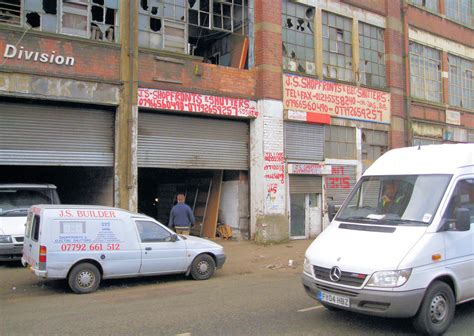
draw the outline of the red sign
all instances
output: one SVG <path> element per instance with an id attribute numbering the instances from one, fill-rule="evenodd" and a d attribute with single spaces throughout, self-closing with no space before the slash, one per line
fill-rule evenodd
<path id="1" fill-rule="evenodd" d="M 224 116 L 230 116 L 248 118 L 255 118 L 258 116 L 257 105 L 255 101 L 244 99 L 204 95 L 194 93 L 171 91 L 163 90 L 138 88 L 138 106 L 140 107 L 165 110 L 180 111 L 202 113 Z"/>
<path id="2" fill-rule="evenodd" d="M 304 114 L 300 114 L 293 112 L 288 114 L 288 119 L 311 122 L 311 119 L 321 120 L 321 123 L 327 123 L 327 119 L 322 118 L 317 114 L 321 115 L 390 124 L 390 94 L 386 92 L 330 82 L 322 81 L 316 79 L 294 75 L 284 74 L 283 77 L 284 89 L 284 108 L 289 111 L 300 111 Z M 313 113 L 316 117 L 312 117 Z"/>

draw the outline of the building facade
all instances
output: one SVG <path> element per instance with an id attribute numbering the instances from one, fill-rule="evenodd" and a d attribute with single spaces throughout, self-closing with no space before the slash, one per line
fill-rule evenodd
<path id="1" fill-rule="evenodd" d="M 59 0 L 41 1 L 13 0 L 0 3 L 0 182 L 56 183 L 62 202 L 112 205 L 145 213 L 165 223 L 177 192 L 184 193 L 199 222 L 193 234 L 213 237 L 217 222 L 230 224 L 236 237 L 266 242 L 313 237 L 327 226 L 327 205 L 340 205 L 364 170 L 387 149 L 411 145 L 453 142 L 474 142 L 474 61 L 472 0 L 395 1 L 277 0 Z"/>

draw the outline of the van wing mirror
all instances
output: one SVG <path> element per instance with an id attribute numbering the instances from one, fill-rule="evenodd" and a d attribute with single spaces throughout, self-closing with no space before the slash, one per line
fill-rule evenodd
<path id="1" fill-rule="evenodd" d="M 455 218 L 456 220 L 455 227 L 457 231 L 466 231 L 470 230 L 470 213 L 469 209 L 465 208 L 457 208 L 455 211 Z"/>
<path id="2" fill-rule="evenodd" d="M 332 222 L 332 221 L 335 216 L 336 212 L 336 208 L 334 204 L 328 204 L 328 217 L 330 222 Z"/>

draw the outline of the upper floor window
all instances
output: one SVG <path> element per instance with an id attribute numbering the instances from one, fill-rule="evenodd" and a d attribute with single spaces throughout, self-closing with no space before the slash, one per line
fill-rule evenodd
<path id="1" fill-rule="evenodd" d="M 41 31 L 64 34 L 89 38 L 94 40 L 117 41 L 117 28 L 118 0 L 50 0 L 36 1 L 12 0 L 10 1 L 0 1 L 0 23 L 4 23 L 18 25 L 24 24 L 32 29 Z"/>
<path id="2" fill-rule="evenodd" d="M 416 5 L 424 7 L 434 12 L 439 12 L 439 0 L 411 0 L 412 3 Z"/>
<path id="3" fill-rule="evenodd" d="M 410 42 L 410 70 L 411 96 L 435 102 L 442 102 L 441 70 L 441 52 L 433 48 L 430 48 L 414 42 Z"/>
<path id="4" fill-rule="evenodd" d="M 474 107 L 474 75 L 473 77 L 474 69 L 474 62 L 460 57 L 449 54 L 448 56 L 449 66 L 449 104 L 453 106 L 464 107 L 462 108 L 473 109 Z"/>
<path id="5" fill-rule="evenodd" d="M 323 76 L 346 81 L 353 81 L 352 64 L 352 20 L 342 16 L 323 11 L 322 16 L 323 53 Z"/>
<path id="6" fill-rule="evenodd" d="M 325 158 L 352 159 L 356 159 L 356 139 L 355 132 L 356 128 L 352 127 L 348 127 L 331 125 L 332 126 L 325 126 Z"/>
<path id="7" fill-rule="evenodd" d="M 359 56 L 360 62 L 359 66 L 360 78 L 361 83 L 371 86 L 386 87 L 386 75 L 384 53 L 384 30 L 380 28 L 361 22 L 359 22 Z"/>
<path id="8" fill-rule="evenodd" d="M 314 8 L 299 4 L 297 4 L 287 1 L 283 1 L 282 6 L 282 17 L 283 67 L 287 70 L 315 75 L 315 55 L 313 30 Z"/>
<path id="9" fill-rule="evenodd" d="M 472 0 L 445 0 L 446 16 L 452 19 L 470 26 L 474 25 L 473 24 L 473 12 L 472 14 L 473 7 Z"/>

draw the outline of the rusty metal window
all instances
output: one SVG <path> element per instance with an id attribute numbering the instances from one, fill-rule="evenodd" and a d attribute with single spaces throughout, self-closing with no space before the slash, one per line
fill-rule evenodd
<path id="1" fill-rule="evenodd" d="M 460 22 L 469 26 L 474 26 L 473 19 L 473 5 L 472 0 L 445 0 L 446 16 L 456 21 Z"/>
<path id="2" fill-rule="evenodd" d="M 439 0 L 411 0 L 412 3 L 419 6 L 424 7 L 427 9 L 437 13 L 439 13 Z"/>
<path id="3" fill-rule="evenodd" d="M 189 24 L 194 26 L 211 30 L 226 31 L 224 32 L 234 33 L 242 30 L 245 25 L 245 11 L 247 4 L 245 0 L 187 0 L 188 4 Z"/>
<path id="4" fill-rule="evenodd" d="M 313 25 L 315 12 L 314 8 L 300 4 L 293 3 L 287 0 L 283 0 L 282 5 L 282 38 L 283 60 L 283 65 L 284 69 L 297 72 L 315 75 L 315 63 L 314 32 Z"/>
<path id="5" fill-rule="evenodd" d="M 473 74 L 474 70 L 474 62 L 470 60 L 449 54 L 448 56 L 449 66 L 449 105 L 470 109 L 474 109 L 474 78 Z"/>
<path id="6" fill-rule="evenodd" d="M 441 52 L 433 48 L 427 47 L 417 43 L 410 41 L 409 51 L 410 53 L 410 72 L 411 94 L 414 97 L 435 102 L 442 102 L 441 70 Z"/>
<path id="7" fill-rule="evenodd" d="M 386 87 L 385 51 L 384 46 L 384 30 L 380 28 L 361 22 L 359 22 L 359 56 L 360 60 L 359 64 L 360 82 L 369 86 Z"/>
<path id="8" fill-rule="evenodd" d="M 21 26 L 21 0 L 0 0 L 0 24 L 7 24 Z"/>
<path id="9" fill-rule="evenodd" d="M 356 144 L 355 127 L 349 127 L 330 125 L 332 126 L 325 126 L 325 157 L 329 158 L 346 159 L 356 159 Z"/>
<path id="10" fill-rule="evenodd" d="M 352 64 L 352 19 L 324 11 L 322 13 L 323 52 L 323 74 L 325 77 L 348 81 L 353 81 Z"/>

